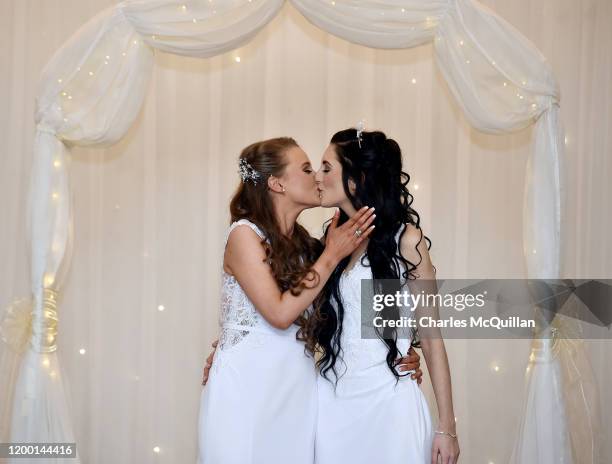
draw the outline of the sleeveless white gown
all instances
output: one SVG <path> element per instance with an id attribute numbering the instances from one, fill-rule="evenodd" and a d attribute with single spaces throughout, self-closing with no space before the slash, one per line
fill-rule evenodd
<path id="1" fill-rule="evenodd" d="M 345 271 L 340 282 L 340 291 L 345 311 L 341 341 L 343 353 L 335 365 L 340 378 L 336 392 L 332 383 L 319 375 L 317 379 L 318 395 L 318 414 L 315 444 L 315 464 L 369 464 L 373 463 L 396 464 L 427 464 L 431 463 L 432 432 L 431 417 L 427 402 L 417 382 L 408 376 L 400 378 L 396 387 L 396 379 L 388 368 L 385 360 L 388 349 L 381 339 L 361 339 L 361 279 L 373 279 L 368 260 L 364 258 L 365 266 L 358 260 L 352 269 Z M 397 345 L 402 355 L 406 354 L 411 342 L 407 337 L 402 338 L 398 335 Z M 409 309 L 403 309 L 401 315 L 411 316 Z M 329 371 L 328 376 L 334 381 L 334 374 Z M 409 292 L 408 285 L 401 290 Z M 395 237 L 397 242 L 402 228 Z"/>
<path id="2" fill-rule="evenodd" d="M 198 425 L 198 464 L 312 464 L 314 460 L 314 445 L 317 409 L 316 404 L 316 371 L 313 358 L 304 353 L 304 343 L 296 340 L 297 326 L 293 325 L 288 330 L 280 330 L 270 325 L 256 309 L 233 276 L 223 272 L 220 322 L 221 332 L 208 381 L 202 389 Z M 241 224 L 250 227 L 263 239 L 264 234 L 256 225 L 244 218 L 231 224 L 225 236 L 225 245 L 232 230 Z"/>

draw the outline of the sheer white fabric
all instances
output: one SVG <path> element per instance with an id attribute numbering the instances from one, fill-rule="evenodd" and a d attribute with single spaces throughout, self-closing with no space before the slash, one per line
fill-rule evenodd
<path id="1" fill-rule="evenodd" d="M 142 105 L 152 69 L 155 49 L 196 57 L 209 57 L 243 44 L 274 17 L 283 2 L 276 0 L 231 1 L 219 3 L 160 0 L 122 2 L 101 12 L 80 28 L 53 56 L 42 73 L 36 100 L 36 129 L 28 200 L 27 229 L 31 252 L 32 336 L 28 354 L 20 358 L 13 355 L 3 362 L 2 369 L 16 374 L 7 377 L 3 410 L 12 403 L 12 441 L 36 441 L 39 437 L 71 439 L 73 435 L 68 407 L 61 389 L 50 384 L 63 382 L 53 341 L 39 335 L 48 333 L 53 314 L 45 310 L 44 288 L 60 293 L 65 275 L 70 266 L 72 242 L 72 196 L 69 176 L 70 146 L 106 147 L 119 141 L 132 125 Z M 559 272 L 560 220 L 562 193 L 563 132 L 559 117 L 559 89 L 546 61 L 532 44 L 500 17 L 473 0 L 428 1 L 293 1 L 294 5 L 315 24 L 336 35 L 366 46 L 392 48 L 413 46 L 433 40 L 437 62 L 453 94 L 473 126 L 490 134 L 514 131 L 536 122 L 534 143 L 525 182 L 524 251 L 529 277 L 557 277 Z M 45 392 L 47 397 L 38 397 L 27 424 L 16 413 L 37 392 Z M 55 426 L 46 419 L 46 412 L 53 410 L 58 419 Z"/>

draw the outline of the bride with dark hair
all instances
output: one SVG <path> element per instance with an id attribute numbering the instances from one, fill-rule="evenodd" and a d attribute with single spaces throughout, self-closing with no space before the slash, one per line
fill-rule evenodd
<path id="1" fill-rule="evenodd" d="M 410 176 L 402 170 L 402 155 L 399 145 L 380 131 L 367 132 L 348 128 L 335 134 L 325 152 L 316 178 L 323 207 L 339 207 L 341 212 L 338 224 L 344 224 L 354 212 L 366 204 L 376 208 L 376 229 L 351 255 L 342 259 L 327 281 L 314 312 L 308 319 L 304 328 L 307 349 L 312 353 L 321 352 L 317 365 L 321 374 L 318 378 L 318 413 L 315 453 L 315 464 L 333 464 L 340 462 L 355 464 L 377 462 L 388 464 L 423 463 L 437 463 L 439 455 L 443 464 L 456 463 L 459 454 L 452 400 L 450 372 L 444 343 L 439 333 L 434 336 L 422 336 L 419 344 L 415 332 L 400 339 L 394 325 L 386 325 L 385 331 L 376 330 L 376 338 L 363 338 L 362 329 L 361 286 L 373 283 L 370 279 L 399 279 L 405 292 L 417 293 L 423 282 L 435 282 L 435 270 L 428 252 L 432 242 L 421 231 L 419 214 L 411 207 L 412 197 L 407 188 Z M 399 353 L 406 352 L 412 343 L 421 345 L 430 372 L 439 413 L 438 425 L 434 436 L 429 409 L 425 398 L 418 385 L 398 372 L 396 359 Z M 395 307 L 385 312 L 385 319 L 398 319 L 399 315 L 419 316 L 421 309 Z M 328 227 L 325 237 L 333 230 Z"/>

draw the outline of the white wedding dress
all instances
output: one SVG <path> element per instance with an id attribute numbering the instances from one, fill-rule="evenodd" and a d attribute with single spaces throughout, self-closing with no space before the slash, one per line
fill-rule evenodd
<path id="1" fill-rule="evenodd" d="M 220 322 L 221 332 L 207 384 L 202 388 L 198 427 L 198 464 L 313 464 L 317 406 L 316 371 L 313 358 L 304 353 L 304 343 L 296 340 L 297 326 L 293 325 L 288 330 L 280 330 L 270 325 L 256 309 L 233 276 L 223 272 Z M 264 235 L 256 225 L 244 218 L 231 224 L 226 234 L 225 245 L 232 230 L 241 225 L 251 227 L 262 239 Z"/>
<path id="2" fill-rule="evenodd" d="M 336 363 L 339 379 L 336 392 L 332 383 L 319 375 L 317 380 L 318 394 L 318 414 L 315 444 L 315 464 L 369 464 L 373 463 L 390 464 L 427 464 L 431 463 L 432 431 L 431 418 L 427 402 L 417 382 L 408 376 L 400 378 L 398 385 L 385 360 L 388 349 L 381 339 L 361 339 L 361 279 L 372 279 L 372 273 L 366 257 L 364 266 L 359 259 L 352 269 L 345 271 L 340 280 L 340 292 L 345 310 L 341 343 L 343 353 Z M 409 337 L 402 338 L 398 335 L 397 345 L 404 356 L 410 347 Z M 405 306 L 400 313 L 408 317 L 415 316 Z M 330 371 L 327 375 L 334 381 L 334 374 Z M 409 292 L 408 286 L 404 284 L 403 291 Z M 336 309 L 335 301 L 331 301 Z"/>

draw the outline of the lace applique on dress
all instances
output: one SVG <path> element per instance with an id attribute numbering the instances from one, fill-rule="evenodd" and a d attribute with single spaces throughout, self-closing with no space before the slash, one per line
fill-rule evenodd
<path id="1" fill-rule="evenodd" d="M 227 323 L 244 327 L 254 327 L 258 325 L 261 317 L 252 303 L 240 286 L 235 277 L 222 270 L 221 307 L 219 319 L 219 324 Z M 222 328 L 219 339 L 219 347 L 222 351 L 228 349 L 236 345 L 250 333 L 248 329 L 243 330 L 234 328 Z M 247 219 L 241 219 L 231 224 L 225 236 L 224 247 L 227 243 L 231 231 L 240 224 L 249 225 L 262 239 L 264 235 L 258 227 Z"/>

